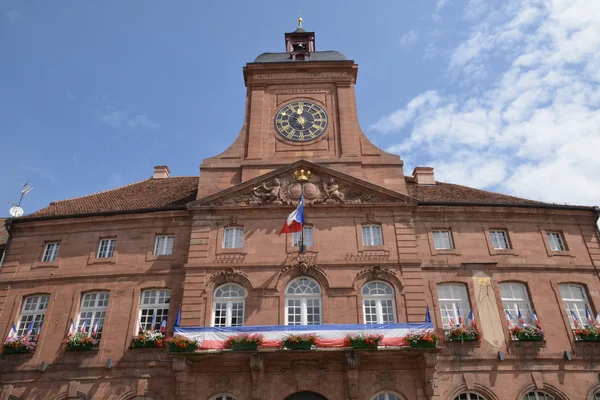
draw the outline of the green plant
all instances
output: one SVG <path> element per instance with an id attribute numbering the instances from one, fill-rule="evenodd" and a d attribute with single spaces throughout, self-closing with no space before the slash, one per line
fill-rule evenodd
<path id="1" fill-rule="evenodd" d="M 304 344 L 316 345 L 317 339 L 316 335 L 312 334 L 302 334 L 298 335 L 294 334 L 289 334 L 282 340 L 282 344 L 286 347 L 293 347 Z"/>
<path id="2" fill-rule="evenodd" d="M 469 341 L 474 341 L 480 339 L 480 334 L 476 327 L 469 327 L 462 325 L 457 327 L 450 330 L 446 331 L 445 336 L 445 341 L 462 341 L 460 342 Z"/>
<path id="3" fill-rule="evenodd" d="M 196 340 L 192 340 L 186 337 L 177 335 L 177 336 L 165 339 L 165 342 L 167 342 L 173 351 L 174 347 L 176 349 L 188 349 L 191 347 L 195 348 L 194 349 L 198 346 L 198 342 Z"/>
<path id="4" fill-rule="evenodd" d="M 165 336 L 159 331 L 145 331 L 145 332 L 137 335 L 132 338 L 131 347 L 163 347 Z"/>
<path id="5" fill-rule="evenodd" d="M 361 344 L 363 343 L 369 347 L 377 347 L 379 343 L 383 338 L 383 335 L 379 335 L 369 334 L 365 335 L 361 334 L 354 335 L 348 335 L 345 337 L 344 344 L 347 347 L 355 346 L 357 344 Z"/>
<path id="6" fill-rule="evenodd" d="M 69 350 L 78 349 L 90 349 L 97 345 L 99 341 L 94 338 L 88 336 L 84 333 L 78 331 L 77 333 L 67 336 L 63 342 Z"/>
<path id="7" fill-rule="evenodd" d="M 411 333 L 405 336 L 405 340 L 411 345 L 415 345 L 424 344 L 428 345 L 435 346 L 439 340 L 439 336 L 430 330 L 422 331 Z"/>
<path id="8" fill-rule="evenodd" d="M 526 325 L 522 326 L 516 326 L 510 329 L 511 336 L 513 337 L 513 340 L 539 340 L 543 338 L 544 334 L 542 330 L 534 326 L 530 325 Z"/>
<path id="9" fill-rule="evenodd" d="M 35 352 L 37 346 L 37 342 L 32 341 L 26 337 L 20 337 L 16 336 L 8 339 L 0 346 L 3 354 L 29 353 Z"/>
<path id="10" fill-rule="evenodd" d="M 259 334 L 241 334 L 229 337 L 225 343 L 224 347 L 229 349 L 234 347 L 234 345 L 245 345 L 254 344 L 258 346 L 262 345 L 264 341 L 264 336 Z"/>

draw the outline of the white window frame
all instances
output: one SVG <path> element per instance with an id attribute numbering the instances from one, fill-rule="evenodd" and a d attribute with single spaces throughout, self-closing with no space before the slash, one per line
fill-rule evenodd
<path id="1" fill-rule="evenodd" d="M 525 394 L 524 400 L 554 400 L 554 396 L 552 396 L 542 391 L 537 390 L 533 390 Z"/>
<path id="2" fill-rule="evenodd" d="M 40 325 L 43 322 L 48 304 L 50 295 L 44 294 L 38 294 L 24 297 L 19 318 L 19 322 L 17 326 L 17 336 L 21 337 L 25 335 L 32 321 L 34 321 L 34 323 L 30 340 L 35 340 L 35 334 L 39 332 Z"/>
<path id="3" fill-rule="evenodd" d="M 546 233 L 549 245 L 551 251 L 566 251 L 566 247 L 564 238 L 562 232 L 558 231 L 547 231 Z"/>
<path id="4" fill-rule="evenodd" d="M 95 291 L 95 292 L 82 293 L 80 307 L 76 324 L 77 332 L 81 332 L 82 325 L 87 320 L 84 332 L 88 338 L 92 336 L 94 326 L 98 320 L 97 332 L 95 339 L 100 339 L 105 319 L 110 293 L 109 291 Z"/>
<path id="5" fill-rule="evenodd" d="M 308 248 L 309 247 L 313 247 L 313 227 L 311 226 L 305 226 L 303 227 L 304 237 L 304 246 Z M 301 237 L 301 233 L 300 231 L 298 232 L 292 232 L 292 247 L 298 247 Z"/>
<path id="6" fill-rule="evenodd" d="M 512 321 L 516 326 L 518 323 L 518 312 L 520 309 L 525 324 L 530 325 L 534 325 L 533 317 L 532 316 L 533 308 L 531 303 L 526 285 L 519 282 L 503 282 L 499 284 L 500 294 L 504 310 L 509 312 L 514 320 Z"/>
<path id="7" fill-rule="evenodd" d="M 463 392 L 457 395 L 454 399 L 455 400 L 486 400 L 485 398 L 477 393 L 469 391 L 465 392 Z"/>
<path id="8" fill-rule="evenodd" d="M 140 301 L 140 306 L 138 316 L 136 333 L 141 328 L 145 331 L 159 331 L 162 321 L 166 317 L 168 322 L 168 315 L 170 306 L 171 290 L 163 288 L 157 288 L 155 289 L 146 289 L 141 292 Z M 152 326 L 152 315 L 157 315 L 154 326 Z"/>
<path id="9" fill-rule="evenodd" d="M 448 330 L 454 328 L 459 323 L 457 308 L 460 308 L 460 312 L 464 322 L 471 311 L 471 307 L 468 294 L 468 288 L 466 284 L 460 283 L 441 283 L 437 285 L 437 291 L 440 311 L 444 330 Z M 440 288 L 449 287 L 451 293 L 449 297 L 442 297 Z M 450 326 L 447 316 L 448 314 L 453 320 L 455 326 Z M 446 309 L 449 313 L 446 314 Z"/>
<path id="10" fill-rule="evenodd" d="M 512 248 L 509 241 L 508 232 L 505 230 L 493 229 L 495 230 L 489 230 L 493 249 L 498 250 L 508 250 Z"/>
<path id="11" fill-rule="evenodd" d="M 244 236 L 244 227 L 234 226 L 236 227 L 226 227 L 223 232 L 223 243 L 222 245 L 224 249 L 228 249 L 243 248 Z M 228 232 L 231 232 L 231 237 L 228 241 Z"/>
<path id="12" fill-rule="evenodd" d="M 57 259 L 60 247 L 60 242 L 49 242 L 45 244 L 44 253 L 43 253 L 41 262 L 55 262 Z"/>
<path id="13" fill-rule="evenodd" d="M 165 255 L 171 255 L 173 250 L 174 239 L 174 235 L 157 235 L 155 241 L 154 253 L 153 254 L 158 256 Z"/>
<path id="14" fill-rule="evenodd" d="M 377 224 L 369 224 L 367 225 L 362 225 L 361 234 L 362 232 L 362 240 L 363 246 L 383 246 L 383 234 L 381 225 Z"/>
<path id="15" fill-rule="evenodd" d="M 394 392 L 388 391 L 383 391 L 377 393 L 371 397 L 371 400 L 404 400 L 403 397 L 398 394 Z"/>
<path id="16" fill-rule="evenodd" d="M 221 327 L 242 326 L 244 325 L 245 311 L 245 289 L 240 285 L 231 283 L 227 283 L 216 288 L 213 294 L 212 327 Z M 225 310 L 225 322 L 217 322 L 217 311 Z M 234 324 L 232 321 L 234 311 L 241 311 L 241 315 L 237 315 L 238 321 Z M 232 296 L 233 292 L 237 294 L 237 296 Z M 220 314 L 219 320 L 224 317 Z"/>
<path id="17" fill-rule="evenodd" d="M 365 284 L 362 289 L 363 305 L 363 316 L 365 324 L 372 324 L 397 323 L 396 313 L 397 314 L 393 287 L 387 283 L 382 281 L 370 281 Z M 374 303 L 375 309 L 376 310 L 375 315 L 376 320 L 374 322 L 368 321 L 367 314 L 371 315 L 371 313 L 366 313 L 368 308 L 372 307 L 372 304 L 366 304 L 368 303 Z M 391 312 L 384 313 L 384 302 L 387 303 L 385 307 L 391 307 Z M 388 316 L 387 321 L 384 317 L 384 315 Z M 384 293 L 373 293 L 375 291 Z"/>
<path id="18" fill-rule="evenodd" d="M 589 325 L 586 316 L 586 307 L 591 314 L 592 311 L 586 289 L 584 285 L 572 283 L 566 283 L 564 284 L 559 284 L 559 289 L 564 306 L 572 329 L 575 329 L 572 316 L 571 311 L 579 317 L 579 321 L 582 326 Z M 582 296 L 578 296 L 579 293 Z"/>
<path id="19" fill-rule="evenodd" d="M 452 235 L 452 231 L 448 229 L 436 229 L 432 231 L 432 235 L 434 243 L 434 248 L 437 250 L 450 250 L 454 249 L 454 245 Z"/>
<path id="20" fill-rule="evenodd" d="M 322 303 L 322 290 L 318 282 L 311 278 L 303 276 L 293 280 L 287 285 L 285 293 L 285 325 L 322 325 L 322 314 L 323 310 Z M 304 293 L 290 293 L 295 282 L 300 282 L 304 280 L 311 282 L 316 286 L 318 293 L 313 292 L 309 293 L 304 289 Z M 290 309 L 300 307 L 300 323 L 290 323 L 289 318 L 290 315 L 298 315 L 295 313 L 289 313 Z M 313 318 L 313 321 L 309 323 L 308 318 L 309 313 L 308 312 L 309 307 L 313 308 L 318 307 L 319 312 L 310 314 Z M 302 284 L 306 287 L 316 287 L 304 282 Z M 290 301 L 294 301 L 294 305 L 290 305 Z"/>
<path id="21" fill-rule="evenodd" d="M 96 258 L 110 258 L 114 256 L 114 250 L 116 243 L 116 238 L 105 238 L 100 240 L 97 251 Z"/>

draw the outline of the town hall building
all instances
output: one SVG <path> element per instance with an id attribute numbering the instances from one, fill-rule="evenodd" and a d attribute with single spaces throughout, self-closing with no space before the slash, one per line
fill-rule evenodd
<path id="1" fill-rule="evenodd" d="M 355 89 L 359 65 L 338 51 L 318 51 L 314 33 L 303 30 L 301 20 L 297 30 L 285 34 L 285 51 L 261 54 L 242 69 L 247 90 L 244 123 L 237 138 L 223 153 L 201 161 L 199 176 L 172 176 L 168 166 L 155 167 L 151 178 L 107 191 L 51 203 L 48 207 L 23 217 L 7 219 L 0 244 L 5 250 L 0 266 L 0 334 L 5 341 L 0 359 L 0 400 L 58 399 L 181 400 L 600 400 L 600 333 L 596 316 L 600 309 L 598 208 L 549 204 L 437 181 L 432 167 L 417 167 L 407 176 L 401 157 L 379 149 L 362 133 L 357 116 Z M 293 210 L 303 213 L 303 230 L 278 234 Z M 244 349 L 234 341 L 244 337 L 260 340 Z"/>

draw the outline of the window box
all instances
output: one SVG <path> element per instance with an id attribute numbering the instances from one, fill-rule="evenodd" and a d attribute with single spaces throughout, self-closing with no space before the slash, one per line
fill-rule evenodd
<path id="1" fill-rule="evenodd" d="M 92 350 L 97 346 L 99 342 L 94 338 L 88 336 L 82 332 L 78 332 L 68 336 L 63 342 L 65 346 L 68 351 L 79 351 Z"/>
<path id="2" fill-rule="evenodd" d="M 577 341 L 594 342 L 600 341 L 600 328 L 595 326 L 590 326 L 583 328 L 578 328 L 573 331 Z"/>
<path id="3" fill-rule="evenodd" d="M 161 332 L 153 331 L 147 331 L 132 338 L 131 347 L 134 348 L 159 348 L 163 347 L 164 341 L 164 336 Z"/>
<path id="4" fill-rule="evenodd" d="M 21 354 L 34 353 L 38 343 L 24 338 L 17 337 L 13 339 L 7 339 L 1 347 L 2 354 L 6 355 L 15 354 Z"/>
<path id="5" fill-rule="evenodd" d="M 472 327 L 459 326 L 459 327 L 446 331 L 445 336 L 445 340 L 449 342 L 471 342 L 480 340 L 480 333 L 476 328 Z"/>
<path id="6" fill-rule="evenodd" d="M 256 350 L 259 345 L 262 345 L 264 339 L 263 335 L 257 334 L 250 335 L 248 334 L 240 334 L 233 336 L 229 337 L 224 346 L 226 348 L 236 350 Z"/>
<path id="7" fill-rule="evenodd" d="M 188 338 L 181 336 L 177 336 L 165 339 L 169 346 L 169 352 L 194 352 L 199 345 L 198 341 L 188 339 Z"/>
<path id="8" fill-rule="evenodd" d="M 297 350 L 307 350 L 311 349 L 313 345 L 316 345 L 317 337 L 313 334 L 309 334 L 297 335 L 291 334 L 286 337 L 282 342 L 283 346 L 288 349 Z"/>
<path id="9" fill-rule="evenodd" d="M 528 325 L 523 327 L 517 326 L 510 329 L 511 335 L 513 340 L 524 341 L 540 341 L 544 340 L 544 334 L 542 330 L 538 328 L 533 326 Z"/>
<path id="10" fill-rule="evenodd" d="M 578 335 L 577 338 L 578 341 L 593 342 L 595 342 L 600 341 L 600 336 L 596 336 L 590 335 L 589 336 L 585 335 Z"/>
<path id="11" fill-rule="evenodd" d="M 350 336 L 350 335 L 346 337 L 344 343 L 346 347 L 351 347 L 355 349 L 377 349 L 379 342 L 383 339 L 383 335 L 365 335 L 357 334 L 359 335 Z"/>
<path id="12" fill-rule="evenodd" d="M 417 332 L 409 334 L 405 337 L 411 347 L 416 348 L 432 348 L 436 347 L 437 343 L 438 343 L 439 339 L 438 335 L 431 331 L 423 331 L 421 332 Z"/>

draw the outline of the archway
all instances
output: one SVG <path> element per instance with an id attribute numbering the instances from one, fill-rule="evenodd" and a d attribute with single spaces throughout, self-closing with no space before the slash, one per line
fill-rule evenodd
<path id="1" fill-rule="evenodd" d="M 327 400 L 327 398 L 317 393 L 308 391 L 301 391 L 303 392 L 299 392 L 292 394 L 285 398 L 285 400 Z"/>

